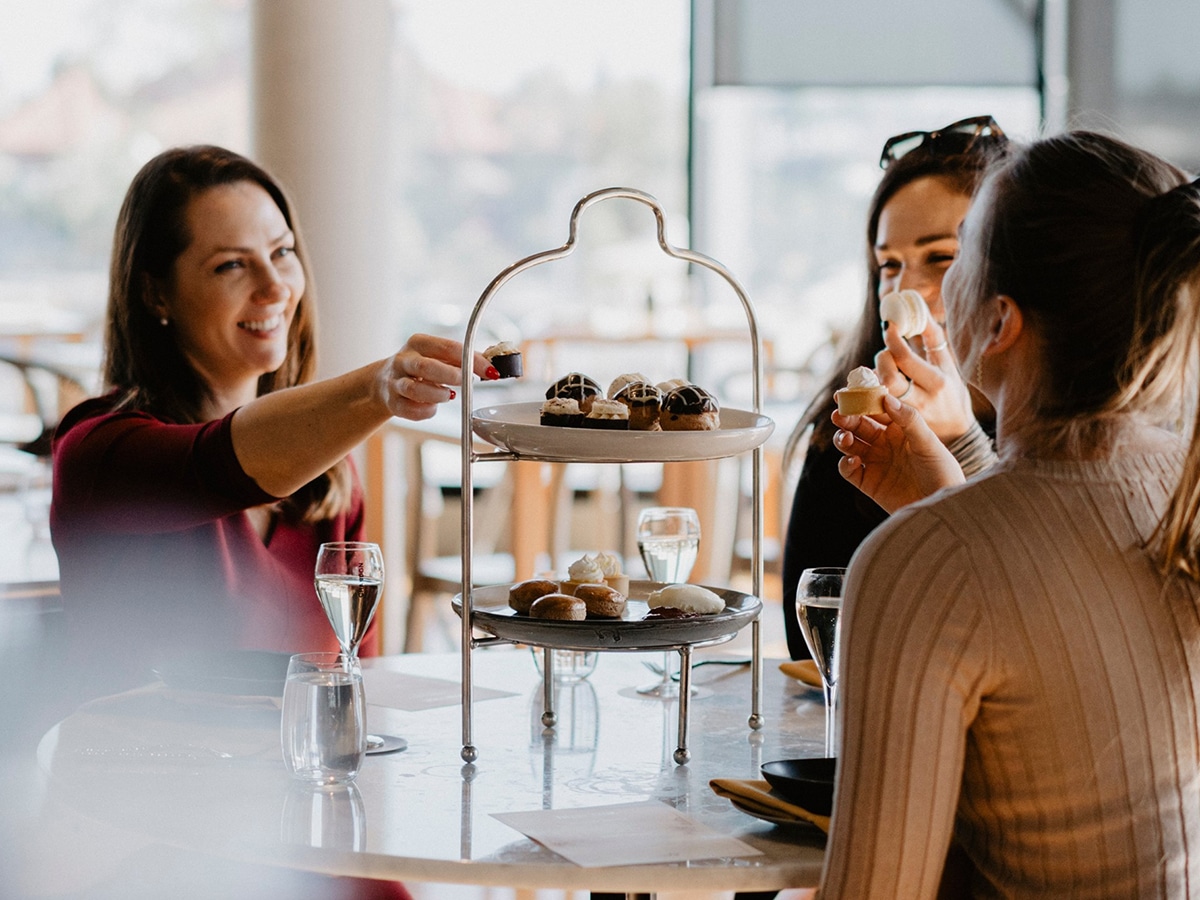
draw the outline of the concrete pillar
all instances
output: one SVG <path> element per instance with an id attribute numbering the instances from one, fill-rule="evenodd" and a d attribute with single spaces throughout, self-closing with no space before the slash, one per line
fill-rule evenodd
<path id="1" fill-rule="evenodd" d="M 390 0 L 252 0 L 252 130 L 255 158 L 285 184 L 296 204 L 318 293 L 319 373 L 324 378 L 392 353 L 398 346 L 399 299 L 391 293 L 396 281 L 386 184 L 391 117 L 389 90 L 393 24 Z"/>

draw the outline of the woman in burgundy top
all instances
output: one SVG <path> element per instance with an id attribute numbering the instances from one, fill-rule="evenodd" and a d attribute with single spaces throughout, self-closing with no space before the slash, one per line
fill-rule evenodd
<path id="1" fill-rule="evenodd" d="M 134 179 L 118 217 L 111 268 L 104 373 L 108 393 L 79 405 L 64 418 L 55 440 L 52 533 L 59 560 L 73 668 L 85 694 L 104 693 L 147 681 L 156 663 L 203 649 L 254 648 L 292 652 L 337 647 L 313 590 L 312 572 L 319 543 L 362 536 L 362 493 L 347 454 L 392 415 L 427 419 L 461 381 L 461 345 L 442 338 L 414 334 L 397 354 L 327 381 L 309 382 L 314 368 L 314 293 L 307 280 L 303 248 L 288 200 L 276 182 L 256 164 L 227 150 L 207 146 L 169 150 L 147 163 Z M 475 354 L 475 374 L 496 378 L 482 355 Z"/>

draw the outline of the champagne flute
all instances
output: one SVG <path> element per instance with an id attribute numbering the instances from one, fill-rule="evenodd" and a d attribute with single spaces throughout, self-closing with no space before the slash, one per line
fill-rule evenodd
<path id="1" fill-rule="evenodd" d="M 384 570 L 381 550 L 378 544 L 367 542 L 329 542 L 320 545 L 314 573 L 316 592 L 344 655 L 356 663 L 360 644 L 375 615 L 382 592 Z M 402 738 L 367 734 L 367 752 L 402 749 L 407 745 Z"/>
<path id="2" fill-rule="evenodd" d="M 796 612 L 801 632 L 821 675 L 825 706 L 826 739 L 825 744 L 825 756 L 831 758 L 837 755 L 836 713 L 839 654 L 840 617 L 845 569 L 832 567 L 804 569 L 799 580 L 796 595 Z"/>
<path id="3" fill-rule="evenodd" d="M 696 509 L 681 507 L 649 507 L 639 514 L 636 532 L 639 551 L 651 581 L 660 584 L 682 583 L 687 581 L 697 557 L 700 537 L 700 523 Z M 673 678 L 673 658 L 676 654 L 669 650 L 664 652 L 663 672 L 660 682 L 637 688 L 639 694 L 665 698 L 678 697 L 679 689 Z"/>

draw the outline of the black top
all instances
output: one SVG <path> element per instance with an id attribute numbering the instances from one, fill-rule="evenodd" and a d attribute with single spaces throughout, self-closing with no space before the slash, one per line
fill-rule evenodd
<path id="1" fill-rule="evenodd" d="M 812 567 L 845 567 L 856 549 L 873 529 L 887 518 L 888 514 L 873 501 L 842 477 L 836 468 L 842 454 L 831 444 L 820 448 L 814 443 L 809 445 L 796 489 L 786 535 L 782 568 L 784 620 L 789 652 L 793 659 L 811 658 L 797 621 L 795 607 L 797 582 L 803 570 Z"/>

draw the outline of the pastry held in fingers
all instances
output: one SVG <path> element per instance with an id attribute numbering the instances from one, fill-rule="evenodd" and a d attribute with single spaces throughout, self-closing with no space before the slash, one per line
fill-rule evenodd
<path id="1" fill-rule="evenodd" d="M 920 335 L 927 327 L 930 317 L 928 308 L 922 295 L 916 290 L 907 289 L 888 293 L 880 300 L 880 319 L 885 330 L 890 323 L 896 325 L 902 337 L 909 338 Z"/>
<path id="2" fill-rule="evenodd" d="M 877 415 L 883 413 L 883 400 L 888 390 L 881 385 L 875 372 L 867 367 L 861 366 L 852 370 L 849 374 L 846 387 L 834 392 L 834 397 L 840 413 L 844 415 Z"/>
<path id="3" fill-rule="evenodd" d="M 518 346 L 509 342 L 501 342 L 484 349 L 483 354 L 497 371 L 500 378 L 522 377 L 523 372 L 522 354 Z"/>

